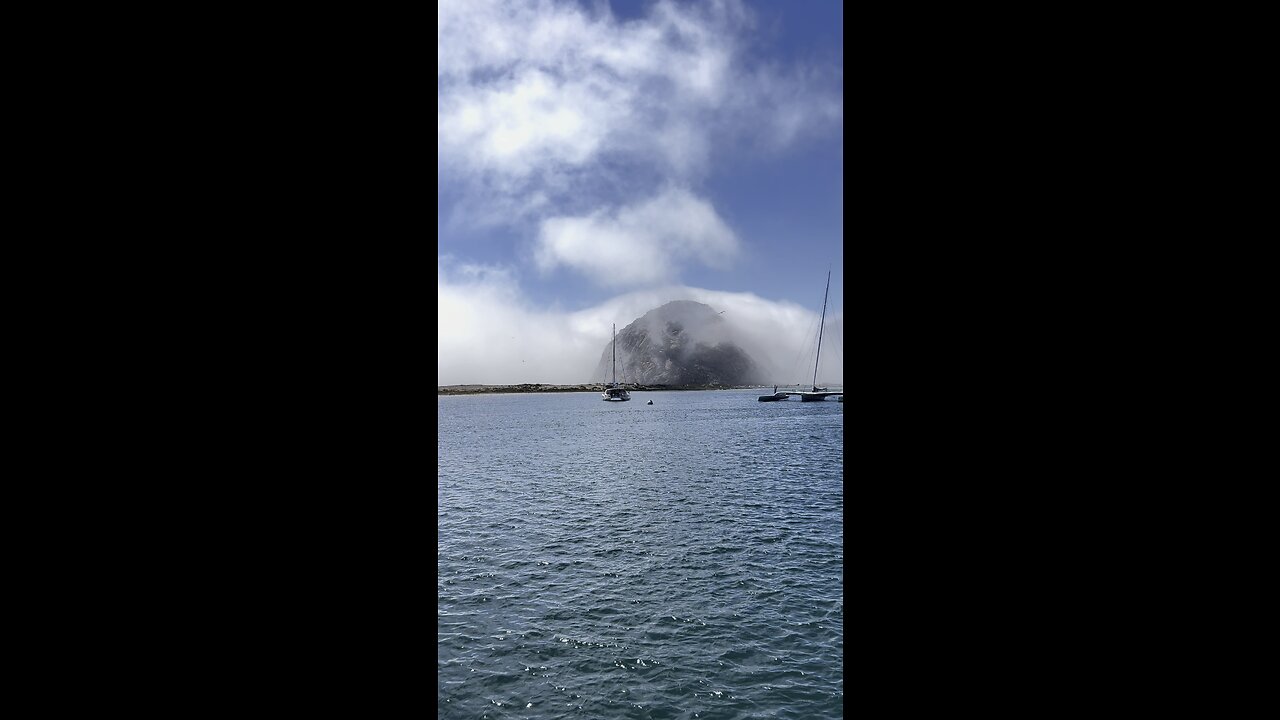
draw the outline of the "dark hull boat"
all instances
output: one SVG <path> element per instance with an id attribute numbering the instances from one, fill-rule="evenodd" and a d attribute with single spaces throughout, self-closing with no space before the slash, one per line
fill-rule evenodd
<path id="1" fill-rule="evenodd" d="M 822 345 L 822 336 L 825 323 L 825 314 L 829 292 L 830 276 L 829 272 L 824 296 L 822 312 L 819 328 L 817 349 L 813 381 L 810 391 L 803 391 L 790 393 L 777 391 L 771 396 L 759 396 L 758 400 L 762 402 L 785 400 L 791 395 L 798 395 L 802 402 L 824 401 L 828 396 L 837 396 L 837 402 L 843 402 L 843 391 L 830 391 L 825 388 L 820 388 L 816 384 Z"/>

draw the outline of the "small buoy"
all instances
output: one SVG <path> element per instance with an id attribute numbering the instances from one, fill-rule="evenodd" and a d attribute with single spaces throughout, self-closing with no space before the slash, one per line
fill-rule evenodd
<path id="1" fill-rule="evenodd" d="M 651 405 L 653 405 L 653 401 L 651 400 L 646 404 Z"/>

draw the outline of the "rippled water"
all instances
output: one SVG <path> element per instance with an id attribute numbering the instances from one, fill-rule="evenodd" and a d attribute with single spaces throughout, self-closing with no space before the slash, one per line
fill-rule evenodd
<path id="1" fill-rule="evenodd" d="M 594 393 L 439 397 L 438 534 L 438 715 L 442 718 L 841 718 L 843 695 L 843 403 L 756 402 L 757 391 L 637 392 L 630 403 L 605 403 Z"/>

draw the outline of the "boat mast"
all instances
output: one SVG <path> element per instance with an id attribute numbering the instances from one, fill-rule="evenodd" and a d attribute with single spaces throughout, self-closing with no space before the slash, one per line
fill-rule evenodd
<path id="1" fill-rule="evenodd" d="M 815 368 L 813 384 L 813 392 L 817 392 L 816 378 L 818 370 L 818 361 L 820 357 L 820 352 L 823 329 L 825 318 L 825 310 L 827 303 L 827 294 L 829 291 L 830 271 L 829 271 L 826 289 L 824 292 L 824 301 L 822 313 L 822 319 L 820 323 L 820 330 L 818 344 L 817 355 L 815 359 Z"/>
<path id="2" fill-rule="evenodd" d="M 613 351 L 612 370 L 613 377 L 612 384 L 616 386 L 616 324 L 613 325 L 612 347 Z"/>

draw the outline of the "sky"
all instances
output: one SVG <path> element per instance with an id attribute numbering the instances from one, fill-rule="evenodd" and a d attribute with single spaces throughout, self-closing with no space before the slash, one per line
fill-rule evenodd
<path id="1" fill-rule="evenodd" d="M 810 382 L 827 272 L 832 271 L 818 384 L 843 382 L 843 15 L 839 0 L 684 2 L 581 0 L 441 0 L 438 5 L 438 384 L 588 383 L 615 323 L 619 330 L 649 310 L 671 300 L 694 300 L 714 306 L 742 337 L 743 348 L 784 383 Z"/>

